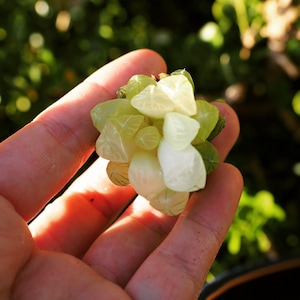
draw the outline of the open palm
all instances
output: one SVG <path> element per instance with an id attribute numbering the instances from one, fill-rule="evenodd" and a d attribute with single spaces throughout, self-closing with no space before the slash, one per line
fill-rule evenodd
<path id="1" fill-rule="evenodd" d="M 131 76 L 138 73 L 151 74 L 166 72 L 166 66 L 161 57 L 149 50 L 139 50 L 130 53 L 102 67 L 65 96 L 43 112 L 29 124 L 0 144 L 0 299 L 7 299 L 171 299 L 195 299 L 200 291 L 210 267 L 232 221 L 242 188 L 242 178 L 238 170 L 229 164 L 223 163 L 210 175 L 205 189 L 192 194 L 187 209 L 178 217 L 169 217 L 151 208 L 146 200 L 137 196 L 131 187 L 117 187 L 108 180 L 105 173 L 105 160 L 99 158 L 52 203 L 47 206 L 28 226 L 28 221 L 34 218 L 43 208 L 71 179 L 92 153 L 98 133 L 92 124 L 89 113 L 92 107 L 99 102 L 114 98 L 116 89 L 126 83 Z M 215 103 L 227 121 L 226 127 L 214 141 L 223 161 L 236 140 L 239 130 L 238 120 L 233 110 L 224 103 Z"/>

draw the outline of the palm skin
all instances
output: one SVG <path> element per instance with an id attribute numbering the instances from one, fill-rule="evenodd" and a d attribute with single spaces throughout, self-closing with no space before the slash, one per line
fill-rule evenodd
<path id="1" fill-rule="evenodd" d="M 186 210 L 179 217 L 170 217 L 162 214 L 150 207 L 147 201 L 140 197 L 132 201 L 136 196 L 132 187 L 117 187 L 108 180 L 105 173 L 105 161 L 99 157 L 71 186 L 28 225 L 29 220 L 33 219 L 52 197 L 56 195 L 74 175 L 92 153 L 98 133 L 92 124 L 89 113 L 92 107 L 101 101 L 114 98 L 116 89 L 125 84 L 133 74 L 156 75 L 167 70 L 162 58 L 153 51 L 144 49 L 132 52 L 104 66 L 38 116 L 29 124 L 0 144 L 0 299 L 7 299 L 169 299 L 196 299 L 214 259 L 222 243 L 233 218 L 243 186 L 242 176 L 235 167 L 224 162 L 210 175 L 205 189 L 192 194 Z M 227 122 L 223 132 L 212 142 L 219 150 L 223 161 L 235 142 L 239 132 L 239 123 L 234 111 L 224 103 L 215 103 Z"/>

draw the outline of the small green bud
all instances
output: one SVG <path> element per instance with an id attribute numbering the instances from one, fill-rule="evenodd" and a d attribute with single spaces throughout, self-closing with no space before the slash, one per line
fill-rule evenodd
<path id="1" fill-rule="evenodd" d="M 171 76 L 169 74 L 165 73 L 161 73 L 158 75 L 158 79 L 160 80 L 169 76 Z"/>
<path id="2" fill-rule="evenodd" d="M 118 89 L 116 95 L 117 93 L 117 98 L 126 98 L 126 85 L 123 86 Z"/>

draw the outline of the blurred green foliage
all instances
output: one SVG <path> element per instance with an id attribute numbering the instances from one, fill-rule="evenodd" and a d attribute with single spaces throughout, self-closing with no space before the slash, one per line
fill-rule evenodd
<path id="1" fill-rule="evenodd" d="M 0 0 L 0 140 L 4 139 L 29 121 L 42 110 L 55 101 L 100 66 L 131 50 L 147 47 L 156 50 L 166 59 L 170 71 L 184 67 L 193 75 L 197 96 L 210 100 L 221 98 L 230 103 L 240 117 L 241 129 L 240 138 L 227 160 L 238 166 L 244 175 L 246 189 L 242 197 L 241 204 L 231 229 L 212 269 L 214 274 L 238 264 L 244 264 L 263 259 L 300 254 L 300 191 L 299 187 L 300 165 L 300 91 L 299 87 L 300 37 L 299 5 L 297 1 L 259 0 L 171 1 L 145 0 L 135 1 L 113 0 Z"/>
<path id="2" fill-rule="evenodd" d="M 264 231 L 264 226 L 271 218 L 280 221 L 285 221 L 285 212 L 280 206 L 275 203 L 273 195 L 267 191 L 259 191 L 253 196 L 244 191 L 241 197 L 240 202 L 235 219 L 227 235 L 228 242 L 227 246 L 230 254 L 235 255 L 241 251 L 242 245 L 248 251 L 252 251 L 251 248 L 257 248 L 262 252 L 270 251 L 271 245 L 270 240 Z M 246 242 L 241 241 L 244 237 Z"/>

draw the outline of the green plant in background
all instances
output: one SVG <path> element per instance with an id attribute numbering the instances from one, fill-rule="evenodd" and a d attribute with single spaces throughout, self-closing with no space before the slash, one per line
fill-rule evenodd
<path id="1" fill-rule="evenodd" d="M 245 49 L 252 49 L 259 39 L 259 33 L 265 22 L 263 16 L 262 12 L 262 8 L 263 2 L 259 0 L 216 0 L 212 6 L 212 11 L 213 15 L 219 26 L 224 35 L 228 35 L 233 26 L 236 26 L 239 31 L 242 48 L 245 52 L 241 52 L 240 54 L 242 58 L 247 58 L 249 54 Z"/>
<path id="2" fill-rule="evenodd" d="M 270 250 L 272 245 L 272 242 L 265 231 L 264 227 L 272 218 L 279 222 L 284 222 L 286 215 L 283 209 L 277 204 L 275 202 L 273 195 L 268 191 L 259 191 L 253 196 L 244 191 L 241 197 L 240 203 L 235 218 L 226 238 L 228 252 L 232 255 L 236 255 L 240 252 L 242 247 L 249 252 L 249 256 L 254 254 L 250 252 L 266 252 Z"/>
<path id="3" fill-rule="evenodd" d="M 224 247 L 231 257 L 235 257 L 235 259 L 225 259 L 223 264 L 221 263 L 224 258 L 216 261 L 213 265 L 207 279 L 209 281 L 215 278 L 215 276 L 227 269 L 233 268 L 237 265 L 235 261 L 243 261 L 243 257 L 247 257 L 246 265 L 249 265 L 256 262 L 258 257 L 268 257 L 271 259 L 278 257 L 272 236 L 269 235 L 268 226 L 271 222 L 279 224 L 286 220 L 286 214 L 282 207 L 276 203 L 274 197 L 269 191 L 265 190 L 258 191 L 255 195 L 251 195 L 245 189 L 242 194 L 236 215 L 226 237 Z"/>
<path id="4" fill-rule="evenodd" d="M 0 122 L 4 124 L 0 133 L 1 140 L 28 122 L 40 111 L 55 101 L 70 89 L 102 65 L 128 51 L 142 47 L 146 47 L 148 32 L 146 28 L 148 24 L 140 14 L 129 18 L 123 5 L 117 0 L 102 1 L 98 0 L 83 1 L 37 0 L 18 1 L 0 0 L 0 94 Z"/>

